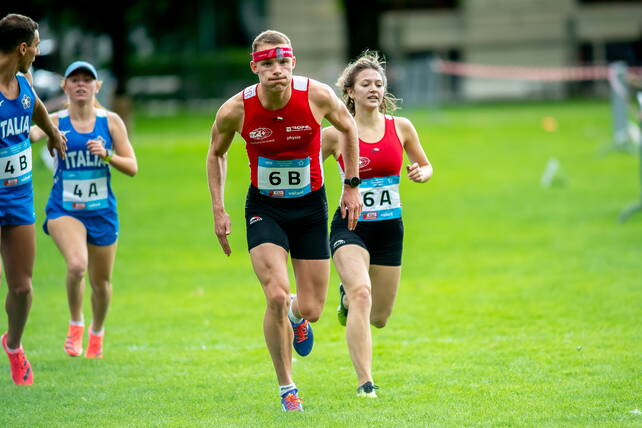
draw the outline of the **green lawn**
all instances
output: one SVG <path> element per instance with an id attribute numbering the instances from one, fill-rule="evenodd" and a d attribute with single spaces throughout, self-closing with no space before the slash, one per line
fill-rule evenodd
<path id="1" fill-rule="evenodd" d="M 69 359 L 62 349 L 68 317 L 64 287 L 64 263 L 53 243 L 40 229 L 50 182 L 49 174 L 38 162 L 35 171 L 38 253 L 34 275 L 35 299 L 23 343 L 34 368 L 35 386 L 18 389 L 10 382 L 7 359 L 0 359 L 0 426 L 299 426 L 303 427 L 442 426 L 642 426 L 642 388 L 642 213 L 621 224 L 616 220 L 623 207 L 639 198 L 637 157 L 618 153 L 598 155 L 610 140 L 610 111 L 607 103 L 539 103 L 446 108 L 440 111 L 401 110 L 415 123 L 436 173 L 427 185 L 402 182 L 406 235 L 402 281 L 396 308 L 386 329 L 374 331 L 374 376 L 381 388 L 377 401 L 355 398 L 356 380 L 345 345 L 344 330 L 335 319 L 337 276 L 333 271 L 326 309 L 315 327 L 315 352 L 294 364 L 295 380 L 305 399 L 305 414 L 285 414 L 280 411 L 276 380 L 262 336 L 263 295 L 249 263 L 242 219 L 249 174 L 243 144 L 234 144 L 230 154 L 226 200 L 233 226 L 231 258 L 223 256 L 214 234 L 204 165 L 212 116 L 137 119 L 132 134 L 141 172 L 133 179 L 118 174 L 114 180 L 121 218 L 121 238 L 114 276 L 114 298 L 106 329 L 105 360 Z M 539 182 L 549 158 L 559 159 L 567 186 L 543 189 Z M 330 160 L 325 166 L 330 207 L 339 200 L 338 169 Z M 542 117 L 555 116 L 560 126 L 555 133 L 542 130 Z M 85 320 L 91 319 L 87 292 Z"/>

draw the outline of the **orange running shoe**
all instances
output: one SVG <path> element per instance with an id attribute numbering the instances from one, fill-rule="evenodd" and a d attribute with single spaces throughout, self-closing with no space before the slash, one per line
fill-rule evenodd
<path id="1" fill-rule="evenodd" d="M 91 329 L 90 327 L 89 334 L 89 342 L 87 350 L 85 354 L 86 358 L 103 358 L 103 351 L 102 347 L 104 334 L 100 335 L 96 335 L 92 333 Z"/>
<path id="2" fill-rule="evenodd" d="M 10 352 L 7 346 L 7 332 L 1 338 L 2 345 L 8 356 L 10 362 L 12 379 L 16 385 L 28 386 L 33 384 L 33 374 L 30 363 L 27 359 L 22 346 L 16 352 Z"/>
<path id="3" fill-rule="evenodd" d="M 73 357 L 80 356 L 83 351 L 82 344 L 83 338 L 84 326 L 70 324 L 68 330 L 64 347 L 65 352 L 69 355 Z"/>

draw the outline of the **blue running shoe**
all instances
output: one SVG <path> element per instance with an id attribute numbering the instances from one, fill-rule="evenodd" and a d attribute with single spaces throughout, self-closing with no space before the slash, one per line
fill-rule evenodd
<path id="1" fill-rule="evenodd" d="M 303 411 L 303 399 L 298 396 L 298 389 L 292 389 L 282 395 L 281 402 L 282 410 L 287 412 L 290 411 Z"/>
<path id="2" fill-rule="evenodd" d="M 337 309 L 337 315 L 339 323 L 343 326 L 346 326 L 347 322 L 348 309 L 344 304 L 344 298 L 346 294 L 344 289 L 343 284 L 340 284 L 339 289 L 340 297 L 340 301 L 339 305 Z"/>
<path id="3" fill-rule="evenodd" d="M 357 396 L 362 397 L 377 398 L 377 395 L 375 390 L 379 387 L 375 385 L 372 382 L 368 381 L 358 387 L 357 392 Z"/>
<path id="4" fill-rule="evenodd" d="M 294 332 L 293 345 L 296 352 L 301 356 L 307 356 L 311 352 L 313 345 L 313 335 L 312 328 L 309 322 L 305 319 L 299 323 L 295 323 L 290 321 Z"/>

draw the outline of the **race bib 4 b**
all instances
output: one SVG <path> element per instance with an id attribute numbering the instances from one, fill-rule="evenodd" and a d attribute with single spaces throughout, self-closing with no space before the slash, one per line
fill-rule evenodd
<path id="1" fill-rule="evenodd" d="M 30 140 L 26 140 L 21 143 L 0 149 L 0 187 L 10 187 L 26 183 L 32 180 L 32 153 Z"/>

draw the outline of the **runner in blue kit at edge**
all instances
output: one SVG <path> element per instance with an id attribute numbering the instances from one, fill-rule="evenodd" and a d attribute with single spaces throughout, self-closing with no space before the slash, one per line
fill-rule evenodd
<path id="1" fill-rule="evenodd" d="M 39 40 L 38 24 L 28 17 L 16 14 L 9 14 L 0 20 L 0 228 L 1 254 L 8 286 L 8 292 L 5 304 L 8 317 L 8 330 L 1 338 L 2 346 L 10 361 L 12 379 L 16 385 L 32 385 L 34 380 L 33 372 L 21 344 L 22 337 L 32 301 L 32 274 L 35 256 L 35 218 L 33 201 L 31 144 L 29 140 L 29 129 L 32 120 L 42 128 L 44 136 L 48 137 L 48 149 L 52 155 L 55 148 L 63 158 L 66 150 L 66 139 L 50 120 L 47 110 L 33 90 L 29 69 L 39 51 Z"/>

